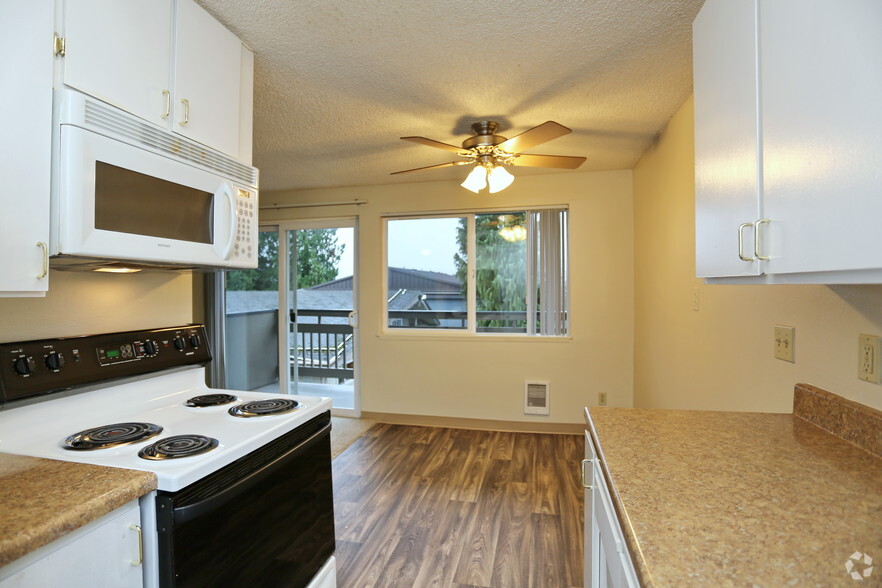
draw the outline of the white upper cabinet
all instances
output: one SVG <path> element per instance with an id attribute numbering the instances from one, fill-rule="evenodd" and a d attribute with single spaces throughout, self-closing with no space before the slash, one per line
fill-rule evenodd
<path id="1" fill-rule="evenodd" d="M 882 4 L 876 0 L 819 0 L 807 3 L 801 0 L 708 0 L 694 23 L 696 178 L 696 274 L 719 283 L 882 283 L 882 249 L 876 245 L 876 225 L 882 216 L 882 112 L 877 101 L 882 92 Z"/>
<path id="2" fill-rule="evenodd" d="M 250 116 L 250 106 L 242 101 L 243 76 L 251 76 L 250 62 L 240 40 L 192 0 L 70 0 L 65 3 L 64 22 L 65 53 L 63 75 L 64 83 L 149 121 L 234 157 L 250 159 L 250 149 L 240 127 L 240 116 Z"/>
<path id="3" fill-rule="evenodd" d="M 762 216 L 758 179 L 759 157 L 757 118 L 756 10 L 753 1 L 708 1 L 695 21 L 693 34 L 695 117 L 696 240 L 697 244 L 696 269 L 698 277 L 759 275 L 761 267 L 754 254 L 754 221 Z"/>
<path id="4" fill-rule="evenodd" d="M 191 0 L 178 0 L 177 11 L 176 43 L 174 79 L 175 115 L 174 131 L 185 135 L 201 143 L 212 146 L 230 155 L 239 157 L 240 78 L 242 47 L 239 39 Z"/>
<path id="5" fill-rule="evenodd" d="M 882 1 L 860 0 L 814 2 L 778 1 L 761 2 L 762 90 L 762 121 L 765 216 L 772 220 L 769 228 L 769 272 L 782 273 L 882 269 L 882 248 L 879 244 L 879 228 L 882 217 L 882 30 Z"/>
<path id="6" fill-rule="evenodd" d="M 0 2 L 0 22 L 10 24 L 0 39 L 0 54 L 8 57 L 0 68 L 0 107 L 5 113 L 3 139 L 0 143 L 0 173 L 4 179 L 5 187 L 0 193 L 0 296 L 44 296 L 48 288 L 48 260 L 52 117 L 52 79 L 54 64 L 52 45 L 54 14 L 52 2 Z"/>
<path id="7" fill-rule="evenodd" d="M 165 113 L 170 87 L 170 68 L 172 53 L 173 0 L 153 0 L 149 2 L 140 2 L 113 0 L 76 0 L 66 2 L 64 22 L 65 53 L 63 73 L 64 83 L 149 121 L 166 126 Z"/>

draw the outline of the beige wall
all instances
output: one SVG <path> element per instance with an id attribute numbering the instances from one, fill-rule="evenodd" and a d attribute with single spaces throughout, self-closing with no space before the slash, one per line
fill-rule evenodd
<path id="1" fill-rule="evenodd" d="M 857 380 L 857 335 L 863 333 L 882 335 L 882 286 L 757 285 L 739 286 L 709 286 L 694 277 L 693 103 L 690 98 L 676 114 L 656 143 L 645 153 L 633 171 L 635 211 L 635 406 L 645 407 L 790 412 L 793 384 L 804 381 L 876 408 L 882 408 L 882 387 Z M 773 358 L 773 328 L 776 323 L 796 326 L 795 364 Z M 693 310 L 695 290 L 699 292 L 700 310 Z"/>
<path id="2" fill-rule="evenodd" d="M 46 298 L 0 298 L 0 341 L 4 342 L 170 326 L 188 323 L 192 320 L 191 274 L 187 273 L 147 272 L 132 274 L 104 274 L 89 272 L 53 271 L 49 272 L 50 288 Z"/>
<path id="3" fill-rule="evenodd" d="M 499 420 L 580 423 L 582 406 L 596 402 L 598 392 L 607 391 L 611 405 L 629 406 L 632 402 L 633 284 L 632 184 L 630 171 L 591 173 L 562 173 L 518 178 L 511 187 L 496 195 L 475 195 L 451 181 L 269 193 L 262 194 L 262 204 L 329 202 L 367 200 L 365 205 L 261 211 L 261 221 L 336 216 L 358 216 L 360 236 L 360 323 L 362 411 Z M 479 337 L 443 338 L 382 334 L 382 215 L 491 207 L 518 207 L 567 203 L 570 209 L 571 291 L 571 338 L 561 341 Z M 551 387 L 551 416 L 523 415 L 524 380 L 549 380 Z"/>

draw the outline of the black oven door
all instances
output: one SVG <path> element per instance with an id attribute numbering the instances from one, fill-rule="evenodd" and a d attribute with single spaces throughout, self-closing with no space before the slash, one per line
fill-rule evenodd
<path id="1" fill-rule="evenodd" d="M 334 551 L 335 543 L 330 448 L 330 413 L 324 413 L 246 456 L 178 492 L 159 492 L 157 498 L 157 525 L 159 536 L 159 574 L 161 587 L 299 587 L 306 586 Z"/>

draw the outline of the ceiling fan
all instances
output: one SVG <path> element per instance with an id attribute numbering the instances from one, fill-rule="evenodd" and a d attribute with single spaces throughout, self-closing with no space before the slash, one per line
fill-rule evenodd
<path id="1" fill-rule="evenodd" d="M 485 120 L 472 124 L 475 135 L 468 138 L 463 142 L 461 147 L 422 137 L 401 137 L 401 139 L 452 152 L 463 158 L 455 161 L 391 173 L 395 175 L 445 167 L 464 165 L 476 165 L 461 186 L 476 193 L 489 185 L 489 193 L 495 193 L 509 186 L 515 178 L 503 166 L 544 167 L 548 168 L 571 169 L 577 168 L 587 159 L 583 157 L 525 154 L 521 152 L 540 144 L 571 133 L 570 129 L 553 121 L 543 123 L 509 139 L 495 134 L 499 124 L 493 121 Z"/>

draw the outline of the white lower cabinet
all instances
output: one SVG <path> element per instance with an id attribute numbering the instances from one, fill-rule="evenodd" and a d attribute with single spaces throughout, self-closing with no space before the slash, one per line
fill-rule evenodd
<path id="1" fill-rule="evenodd" d="M 599 462 L 598 455 L 588 431 L 585 430 L 585 459 L 582 464 L 582 476 L 585 493 L 584 547 L 585 551 L 584 584 L 585 588 L 604 588 L 639 587 L 639 582 L 611 499 L 610 492 Z"/>
<path id="2" fill-rule="evenodd" d="M 63 586 L 99 588 L 143 588 L 143 564 L 141 560 L 140 511 L 137 501 L 133 501 L 31 553 L 0 569 L 0 588 L 43 588 L 55 586 Z"/>

